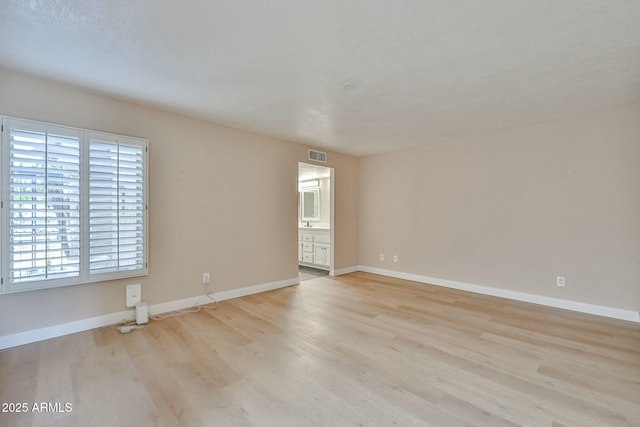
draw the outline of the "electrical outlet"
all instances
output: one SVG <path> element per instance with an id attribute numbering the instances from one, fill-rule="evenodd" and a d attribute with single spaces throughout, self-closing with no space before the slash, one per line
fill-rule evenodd
<path id="1" fill-rule="evenodd" d="M 380 261 L 384 261 L 384 254 L 380 254 L 379 257 Z"/>
<path id="2" fill-rule="evenodd" d="M 399 256 L 395 255 L 393 257 L 393 262 L 398 262 L 398 257 Z"/>
<path id="3" fill-rule="evenodd" d="M 209 284 L 210 282 L 210 273 L 208 272 L 204 273 L 203 274 L 203 278 L 202 276 L 203 284 Z"/>
<path id="4" fill-rule="evenodd" d="M 133 284 L 126 287 L 126 307 L 132 307 L 141 302 L 141 284 Z"/>
<path id="5" fill-rule="evenodd" d="M 563 276 L 557 276 L 557 278 L 556 283 L 558 287 L 565 287 L 565 277 Z"/>

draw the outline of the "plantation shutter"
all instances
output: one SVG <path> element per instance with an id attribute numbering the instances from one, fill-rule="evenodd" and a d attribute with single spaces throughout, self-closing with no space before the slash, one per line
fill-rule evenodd
<path id="1" fill-rule="evenodd" d="M 8 235 L 9 275 L 10 283 L 17 283 L 78 277 L 80 273 L 80 135 L 71 129 L 48 126 L 36 126 L 32 123 L 12 120 L 9 127 L 8 172 L 9 218 Z"/>
<path id="2" fill-rule="evenodd" d="M 145 269 L 145 185 L 145 144 L 135 139 L 110 135 L 91 134 L 89 138 L 89 271 L 90 275 Z"/>
<path id="3" fill-rule="evenodd" d="M 147 184 L 148 140 L 80 129 L 22 119 L 0 116 L 0 294 L 148 275 L 148 237 Z"/>

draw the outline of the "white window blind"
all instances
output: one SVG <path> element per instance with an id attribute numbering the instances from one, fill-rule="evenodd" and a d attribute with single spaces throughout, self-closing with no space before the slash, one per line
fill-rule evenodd
<path id="1" fill-rule="evenodd" d="M 144 259 L 143 220 L 144 216 L 143 179 L 143 147 L 119 141 L 106 141 L 102 138 L 91 137 L 89 145 L 89 189 L 90 253 L 89 262 L 91 274 L 138 269 L 143 268 Z"/>
<path id="2" fill-rule="evenodd" d="M 15 283 L 30 281 L 79 276 L 80 203 L 79 138 L 58 132 L 37 132 L 25 130 L 18 127 L 11 130 L 9 154 L 9 218 L 9 251 L 11 280 Z"/>
<path id="3" fill-rule="evenodd" d="M 25 120 L 2 117 L 2 149 L 0 153 L 1 173 L 2 225 L 0 229 L 0 269 L 2 276 L 0 292 L 11 292 L 84 283 L 143 275 L 148 274 L 147 245 L 147 140 L 110 134 L 94 132 Z"/>

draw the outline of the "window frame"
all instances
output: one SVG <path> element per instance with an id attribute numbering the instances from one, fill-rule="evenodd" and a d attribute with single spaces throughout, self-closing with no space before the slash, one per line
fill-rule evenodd
<path id="1" fill-rule="evenodd" d="M 1 129 L 0 170 L 0 275 L 0 294 L 12 293 L 69 286 L 145 276 L 149 274 L 148 264 L 149 252 L 148 165 L 148 153 L 149 143 L 148 139 L 73 127 L 7 116 L 0 116 Z M 11 129 L 17 125 L 28 131 L 52 133 L 56 131 L 60 134 L 79 138 L 80 207 L 79 274 L 75 277 L 36 280 L 23 282 L 16 282 L 11 280 L 10 259 L 10 163 Z M 120 145 L 141 147 L 142 157 L 142 234 L 142 268 L 91 274 L 89 259 L 90 241 L 89 200 L 90 145 L 92 138 Z"/>

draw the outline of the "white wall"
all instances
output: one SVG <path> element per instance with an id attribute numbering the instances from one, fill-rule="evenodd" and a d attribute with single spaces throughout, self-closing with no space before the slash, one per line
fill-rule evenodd
<path id="1" fill-rule="evenodd" d="M 150 275 L 142 278 L 12 294 L 0 295 L 0 337 L 11 334 L 126 310 L 124 287 L 131 283 L 142 283 L 143 299 L 151 305 L 203 295 L 202 272 L 210 272 L 214 290 L 218 292 L 271 282 L 297 278 L 297 163 L 306 159 L 308 147 L 290 142 L 242 131 L 107 97 L 71 86 L 0 69 L 0 114 L 146 138 L 150 141 L 149 167 L 150 219 Z M 338 171 L 336 199 L 342 204 L 336 211 L 336 268 L 357 265 L 357 189 L 358 159 L 329 152 L 329 165 Z"/>
<path id="2" fill-rule="evenodd" d="M 319 222 L 323 224 L 330 224 L 330 186 L 330 178 L 319 178 L 320 192 L 319 198 L 320 202 L 320 218 Z"/>
<path id="3" fill-rule="evenodd" d="M 564 121 L 547 123 L 422 147 L 418 149 L 360 158 L 360 231 L 359 257 L 361 265 L 525 293 L 640 312 L 640 105 Z M 556 287 L 557 275 L 566 276 L 566 288 Z M 392 253 L 400 256 L 397 264 L 391 261 Z M 387 255 L 384 262 L 378 261 L 381 253 Z"/>
<path id="4" fill-rule="evenodd" d="M 631 310 L 640 311 L 640 106 L 558 122 L 549 123 L 361 159 L 329 152 L 329 166 L 335 168 L 335 270 L 362 265 Z M 202 295 L 201 272 L 210 271 L 217 292 L 297 277 L 297 163 L 306 160 L 307 146 L 250 133 L 111 98 L 74 87 L 0 69 L 0 114 L 148 138 L 150 142 L 150 275 L 143 278 L 5 295 L 0 295 L 0 336 L 125 310 L 124 287 L 130 283 L 142 282 L 144 299 L 153 304 Z M 567 288 L 555 287 L 555 275 L 567 276 Z M 255 220 L 255 203 L 263 205 L 260 222 Z M 385 263 L 378 262 L 378 253 L 388 254 Z M 400 256 L 397 264 L 389 261 L 394 253 Z"/>

